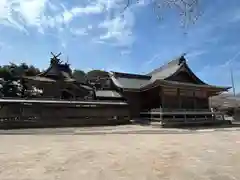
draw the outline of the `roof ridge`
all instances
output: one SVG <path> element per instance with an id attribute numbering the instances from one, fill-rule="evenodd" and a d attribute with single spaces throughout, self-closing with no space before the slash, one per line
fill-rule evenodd
<path id="1" fill-rule="evenodd" d="M 132 73 L 118 72 L 113 71 L 113 73 L 122 74 L 134 75 L 147 76 L 143 74 Z"/>
<path id="2" fill-rule="evenodd" d="M 144 78 L 150 78 L 150 76 L 148 75 L 143 74 L 129 73 L 121 72 L 111 71 L 110 74 L 113 74 L 115 76 L 122 76 L 126 75 L 127 76 L 131 76 L 131 78 L 136 78 L 138 77 L 141 78 L 139 77 Z"/>

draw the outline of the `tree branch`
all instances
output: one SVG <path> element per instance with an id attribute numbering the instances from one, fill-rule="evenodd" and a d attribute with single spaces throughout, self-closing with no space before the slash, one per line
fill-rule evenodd
<path id="1" fill-rule="evenodd" d="M 184 27 L 185 26 L 190 22 L 194 23 L 198 18 L 200 15 L 199 10 L 198 12 L 199 6 L 199 0 L 152 0 L 150 4 L 154 5 L 153 6 L 154 12 L 158 13 L 157 14 L 157 18 L 161 17 L 159 15 L 159 14 L 161 11 L 161 9 L 166 7 L 169 8 L 175 8 L 179 13 L 180 17 L 182 17 L 183 23 Z M 139 3 L 139 0 L 126 0 L 122 13 L 132 6 L 134 4 Z"/>

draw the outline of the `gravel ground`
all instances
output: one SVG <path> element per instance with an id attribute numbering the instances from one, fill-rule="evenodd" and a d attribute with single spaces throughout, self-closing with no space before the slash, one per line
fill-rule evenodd
<path id="1" fill-rule="evenodd" d="M 160 180 L 168 179 L 173 180 L 240 180 L 240 131 L 211 131 L 213 132 L 166 134 L 153 134 L 149 133 L 141 134 L 105 134 L 73 135 L 56 135 L 52 134 L 44 135 L 0 135 L 0 180 L 86 180 L 134 180 Z"/>

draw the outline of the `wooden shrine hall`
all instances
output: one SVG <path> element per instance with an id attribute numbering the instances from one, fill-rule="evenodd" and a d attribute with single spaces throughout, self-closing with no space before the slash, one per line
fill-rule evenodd
<path id="1" fill-rule="evenodd" d="M 101 81 L 101 77 L 95 78 L 101 83 L 95 82 L 99 85 L 94 87 L 94 83 L 85 83 L 87 84 L 78 83 L 73 77 L 68 64 L 62 64 L 58 58 L 55 55 L 51 60 L 50 67 L 45 71 L 43 73 L 33 77 L 23 77 L 27 82 L 39 88 L 43 89 L 43 97 L 58 99 L 79 100 L 84 100 L 88 101 L 89 98 L 95 101 L 104 101 L 127 102 L 131 119 L 143 117 L 150 118 L 160 119 L 161 121 L 171 119 L 184 120 L 188 119 L 196 121 L 196 119 L 212 119 L 215 117 L 209 106 L 209 98 L 228 90 L 231 87 L 221 87 L 207 84 L 197 77 L 189 67 L 184 56 L 179 57 L 145 75 L 116 72 L 109 72 Z"/>
<path id="2" fill-rule="evenodd" d="M 64 63 L 57 57 L 61 54 L 60 52 L 57 56 L 52 53 L 53 56 L 50 61 L 50 66 L 44 71 L 36 76 L 24 76 L 23 78 L 25 82 L 25 84 L 29 87 L 33 86 L 43 91 L 41 98 L 48 99 L 53 99 L 58 100 L 62 99 L 69 100 L 77 100 L 92 99 L 93 97 L 93 88 L 90 86 L 81 82 L 78 82 L 73 76 L 71 68 L 70 70 L 70 66 L 68 63 Z"/>
<path id="3" fill-rule="evenodd" d="M 120 93 L 127 101 L 130 107 L 131 114 L 133 118 L 141 116 L 143 117 L 156 116 L 161 119 L 177 118 L 188 119 L 202 118 L 204 119 L 213 118 L 213 115 L 210 109 L 209 102 L 209 97 L 217 95 L 229 89 L 231 87 L 221 87 L 207 84 L 198 78 L 189 67 L 184 56 L 182 56 L 145 75 L 121 73 L 117 72 L 110 72 L 110 78 L 112 82 L 112 89 Z"/>

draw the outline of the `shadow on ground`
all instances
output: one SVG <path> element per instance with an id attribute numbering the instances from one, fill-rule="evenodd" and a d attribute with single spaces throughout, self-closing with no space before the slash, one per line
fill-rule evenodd
<path id="1" fill-rule="evenodd" d="M 145 121 L 139 120 L 137 120 L 132 123 L 134 124 L 142 126 L 150 126 L 154 128 L 170 128 L 188 130 L 194 130 L 211 129 L 215 129 L 232 128 L 240 128 L 240 121 L 220 121 L 216 123 L 211 123 L 201 124 L 193 124 L 195 123 L 189 124 L 172 124 L 164 125 L 164 126 L 159 123 L 161 122 L 153 121 L 149 121 L 143 120 Z"/>
<path id="2" fill-rule="evenodd" d="M 223 129 L 227 128 L 231 129 L 232 128 L 240 128 L 240 124 L 221 124 L 217 125 L 213 124 L 207 124 L 203 125 L 182 125 L 166 126 L 162 127 L 165 128 L 175 128 L 189 130 L 197 130 L 212 129 L 221 129 L 225 128 Z"/>
<path id="3" fill-rule="evenodd" d="M 0 135 L 96 135 L 119 134 L 183 134 L 204 133 L 208 132 L 210 133 L 216 131 L 240 131 L 240 122 L 234 122 L 231 124 L 221 124 L 217 125 L 213 124 L 201 125 L 202 126 L 196 125 L 186 125 L 166 127 L 162 127 L 159 122 L 136 122 L 136 121 L 131 124 L 133 125 L 121 126 L 109 126 L 93 127 L 77 128 L 79 127 L 67 128 L 52 128 L 30 129 L 20 129 L 4 130 L 0 130 Z M 145 126 L 147 128 L 142 128 Z"/>

